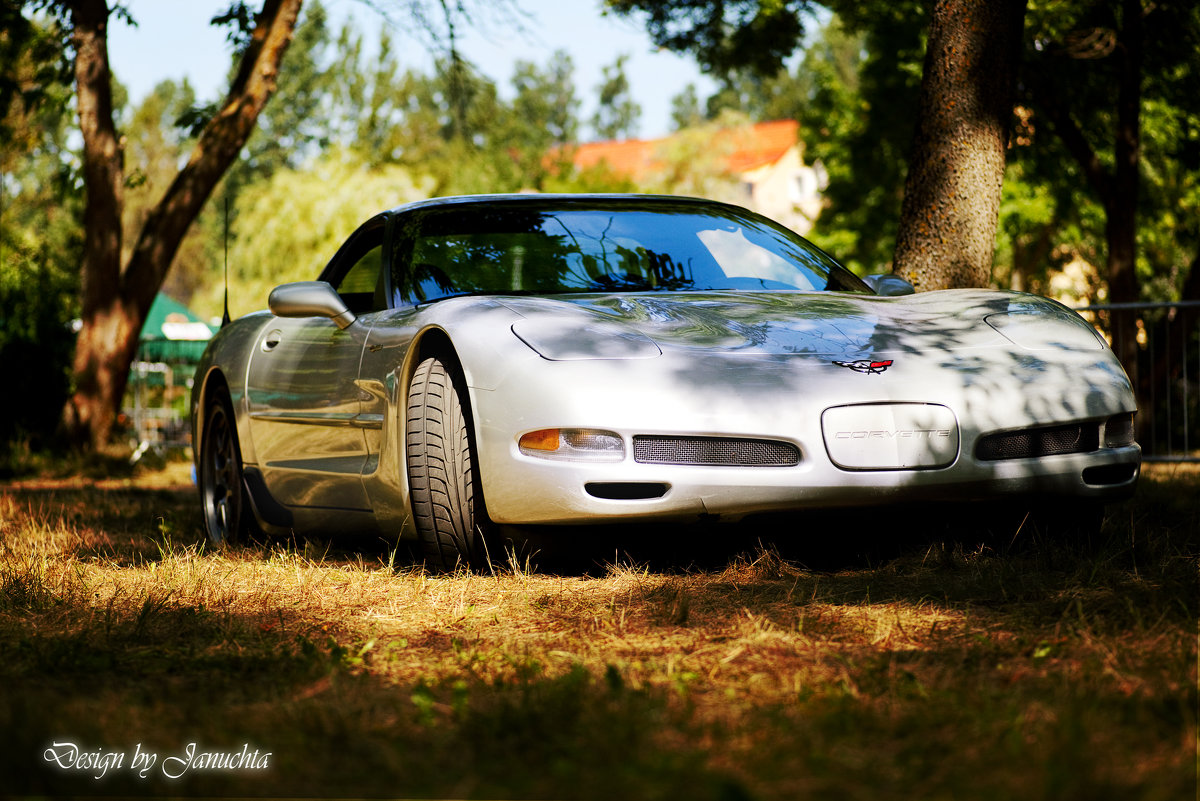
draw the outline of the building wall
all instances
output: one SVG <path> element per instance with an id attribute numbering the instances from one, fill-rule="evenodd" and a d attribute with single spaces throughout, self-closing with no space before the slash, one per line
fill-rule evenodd
<path id="1" fill-rule="evenodd" d="M 827 185 L 827 176 L 820 166 L 807 166 L 802 162 L 799 146 L 793 146 L 778 161 L 743 173 L 744 203 L 750 208 L 775 220 L 803 235 L 811 231 L 822 206 L 822 191 Z"/>

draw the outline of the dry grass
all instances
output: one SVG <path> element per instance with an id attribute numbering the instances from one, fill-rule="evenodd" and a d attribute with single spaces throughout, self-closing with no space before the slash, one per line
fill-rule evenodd
<path id="1" fill-rule="evenodd" d="M 136 793 L 531 798 L 865 798 L 1177 799 L 1195 796 L 1197 758 L 1197 555 L 1200 551 L 1200 470 L 1149 469 L 1138 498 L 1109 516 L 1105 542 L 1090 548 L 1053 542 L 1009 549 L 919 543 L 874 562 L 854 558 L 816 572 L 762 548 L 703 569 L 663 570 L 623 561 L 595 574 L 543 574 L 512 567 L 495 575 L 434 576 L 393 562 L 386 547 L 274 542 L 214 553 L 202 548 L 193 492 L 169 488 L 187 474 L 161 473 L 99 487 L 66 480 L 0 489 L 0 775 L 15 794 Z M 117 769 L 100 778 L 47 765 L 42 753 L 56 740 L 98 750 L 179 754 L 193 741 L 203 750 L 239 750 L 244 742 L 271 755 L 268 771 L 191 771 L 176 781 Z"/>

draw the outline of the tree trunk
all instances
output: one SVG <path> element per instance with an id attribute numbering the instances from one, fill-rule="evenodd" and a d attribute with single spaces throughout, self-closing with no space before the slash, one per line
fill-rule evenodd
<path id="1" fill-rule="evenodd" d="M 901 212 L 893 270 L 921 290 L 987 285 L 990 278 L 1015 80 L 1027 0 L 938 0 L 933 4 L 920 95 L 920 108 Z"/>
<path id="2" fill-rule="evenodd" d="M 1181 300 L 1188 301 L 1200 300 L 1200 248 L 1194 254 L 1181 290 Z"/>
<path id="3" fill-rule="evenodd" d="M 1139 283 L 1136 271 L 1136 211 L 1139 177 L 1141 83 L 1144 42 L 1143 14 L 1141 0 L 1123 0 L 1121 25 L 1116 53 L 1119 60 L 1117 119 L 1114 147 L 1115 157 L 1110 191 L 1105 201 L 1109 302 L 1132 303 L 1140 299 Z M 1138 356 L 1137 332 L 1132 315 L 1115 315 L 1118 324 L 1113 326 L 1113 348 L 1126 369 L 1133 373 Z"/>
<path id="4" fill-rule="evenodd" d="M 113 373 L 124 357 L 121 349 L 127 339 L 130 321 L 120 302 L 121 214 L 124 182 L 121 152 L 113 121 L 110 72 L 106 42 L 109 11 L 105 0 L 79 0 L 71 8 L 77 102 L 83 145 L 83 172 L 86 189 L 84 216 L 85 244 L 81 274 L 81 324 L 73 364 L 75 390 L 64 412 L 64 426 L 76 442 L 95 446 L 108 442 L 127 378 L 128 362 L 124 374 Z"/>
<path id="5" fill-rule="evenodd" d="M 1136 202 L 1138 193 L 1139 173 L 1141 87 L 1144 43 L 1143 13 L 1140 0 L 1125 0 L 1122 4 L 1122 21 L 1116 53 L 1120 64 L 1117 104 L 1117 126 L 1114 147 L 1115 158 L 1112 189 L 1106 203 L 1106 233 L 1109 245 L 1108 264 L 1110 300 L 1114 302 L 1135 302 L 1140 298 L 1136 269 Z"/>
<path id="6" fill-rule="evenodd" d="M 64 431 L 76 447 L 101 449 L 110 444 L 142 326 L 187 230 L 253 130 L 258 117 L 275 88 L 279 66 L 294 31 L 302 0 L 265 0 L 224 105 L 203 130 L 188 161 L 142 227 L 128 264 L 120 269 L 123 170 L 121 153 L 112 119 L 111 81 L 106 42 L 108 12 L 106 0 L 74 0 L 69 5 L 76 54 L 75 67 L 79 113 L 84 146 L 85 208 L 85 253 L 82 269 L 82 314 L 74 361 L 75 389 L 62 414 Z"/>

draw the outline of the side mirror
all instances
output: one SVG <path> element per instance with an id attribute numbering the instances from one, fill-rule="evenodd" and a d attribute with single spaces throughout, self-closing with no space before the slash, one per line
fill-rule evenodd
<path id="1" fill-rule="evenodd" d="M 287 283 L 274 288 L 269 295 L 268 304 L 272 313 L 279 317 L 292 318 L 312 317 L 317 316 L 330 318 L 339 328 L 344 330 L 355 323 L 356 317 L 329 283 L 320 281 Z"/>
<path id="2" fill-rule="evenodd" d="M 901 296 L 915 294 L 915 287 L 905 279 L 895 274 L 873 274 L 864 277 L 864 281 L 880 296 Z"/>

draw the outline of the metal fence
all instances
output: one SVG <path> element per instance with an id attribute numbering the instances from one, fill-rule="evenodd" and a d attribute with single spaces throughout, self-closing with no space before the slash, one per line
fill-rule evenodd
<path id="1" fill-rule="evenodd" d="M 1123 303 L 1088 306 L 1076 309 L 1112 342 L 1113 332 L 1120 331 L 1135 339 L 1137 347 L 1117 348 L 1117 352 L 1129 354 L 1122 361 L 1138 396 L 1137 436 L 1146 461 L 1200 462 L 1200 300 L 1156 303 Z"/>

